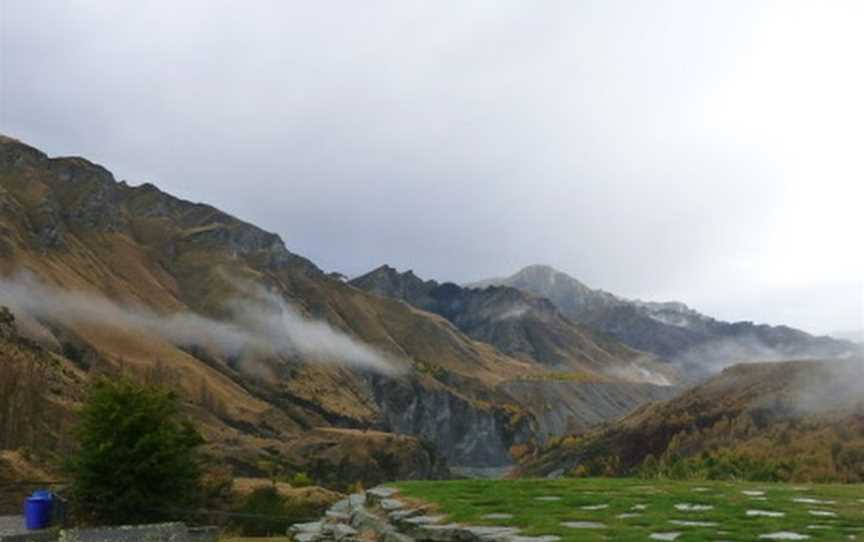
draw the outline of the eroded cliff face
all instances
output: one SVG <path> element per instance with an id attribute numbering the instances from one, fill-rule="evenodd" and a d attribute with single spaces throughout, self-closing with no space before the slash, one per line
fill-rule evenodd
<path id="1" fill-rule="evenodd" d="M 541 441 L 551 437 L 583 433 L 594 425 L 619 419 L 646 403 L 670 399 L 682 391 L 684 387 L 647 384 L 612 382 L 589 382 L 522 380 L 505 384 L 502 388 L 527 407 L 534 417 L 537 425 L 536 433 Z"/>
<path id="2" fill-rule="evenodd" d="M 512 464 L 513 460 L 510 452 L 512 445 L 528 442 L 536 438 L 538 426 L 533 416 L 523 410 L 501 404 L 472 402 L 442 386 L 424 385 L 416 380 L 377 379 L 373 385 L 377 401 L 381 406 L 387 425 L 395 432 L 415 435 L 424 440 L 436 443 L 451 465 L 462 466 L 492 467 Z"/>

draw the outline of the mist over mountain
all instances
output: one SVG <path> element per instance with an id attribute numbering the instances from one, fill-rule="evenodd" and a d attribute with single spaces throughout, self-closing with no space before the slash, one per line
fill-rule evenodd
<path id="1" fill-rule="evenodd" d="M 864 344 L 864 330 L 849 330 L 843 331 L 833 332 L 829 334 L 832 337 L 842 340 L 846 340 L 854 342 L 861 344 Z"/>
<path id="2" fill-rule="evenodd" d="M 70 418 L 87 382 L 100 375 L 128 374 L 175 389 L 202 427 L 212 453 L 239 473 L 261 475 L 259 461 L 283 460 L 322 479 L 335 476 L 374 483 L 385 479 L 444 476 L 449 465 L 487 467 L 513 464 L 513 449 L 619 417 L 647 402 L 676 394 L 677 370 L 655 357 L 600 336 L 563 316 L 550 301 L 507 287 L 478 292 L 422 279 L 384 267 L 351 284 L 287 249 L 281 238 L 213 207 L 176 198 L 153 185 L 118 182 L 108 170 L 81 157 L 53 158 L 15 139 L 0 136 L 0 304 L 12 309 L 0 356 L 15 356 L 26 345 L 27 356 L 50 373 L 43 378 L 69 382 L 45 391 L 51 418 L 30 420 L 45 427 L 44 446 L 51 448 L 62 442 L 60 420 Z M 324 457 L 307 452 L 324 440 L 332 451 Z M 369 454 L 352 453 L 359 446 Z"/>
<path id="3" fill-rule="evenodd" d="M 805 361 L 741 364 L 728 368 L 677 397 L 641 408 L 618 421 L 595 428 L 577 437 L 562 439 L 536 451 L 523 465 L 524 472 L 533 475 L 562 474 L 578 467 L 588 473 L 608 468 L 613 475 L 632 475 L 642 469 L 655 469 L 683 460 L 677 467 L 703 469 L 705 475 L 725 458 L 744 458 L 752 464 L 766 467 L 762 475 L 769 479 L 805 481 L 823 479 L 864 482 L 860 452 L 864 436 L 864 357 L 846 360 Z"/>
<path id="4" fill-rule="evenodd" d="M 568 319 L 547 299 L 507 286 L 492 287 L 480 290 L 461 287 L 452 283 L 440 284 L 433 280 L 423 281 L 411 271 L 401 273 L 389 266 L 385 265 L 352 280 L 350 284 L 379 295 L 399 298 L 417 307 L 443 316 L 472 338 L 492 344 L 507 354 L 535 360 L 557 370 L 579 370 L 598 376 L 621 377 L 632 381 L 666 385 L 677 383 L 679 379 L 675 369 L 659 358 L 631 349 Z"/>
<path id="5" fill-rule="evenodd" d="M 532 265 L 508 277 L 484 280 L 468 284 L 468 288 L 485 288 L 495 285 L 508 286 L 550 299 L 563 314 L 586 327 L 608 335 L 633 348 L 649 352 L 677 363 L 693 374 L 712 373 L 732 364 L 749 361 L 773 361 L 795 359 L 843 358 L 860 351 L 858 346 L 847 340 L 815 336 L 787 326 L 773 326 L 748 322 L 724 322 L 698 312 L 679 302 L 656 302 L 627 299 L 605 291 L 593 289 L 576 279 L 549 266 Z"/>

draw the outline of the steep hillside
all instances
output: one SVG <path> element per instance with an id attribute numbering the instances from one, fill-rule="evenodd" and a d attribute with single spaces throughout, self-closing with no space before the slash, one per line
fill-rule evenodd
<path id="1" fill-rule="evenodd" d="M 236 472 L 254 474 L 261 459 L 307 463 L 309 458 L 296 452 L 314 428 L 373 429 L 416 437 L 391 441 L 414 453 L 415 476 L 433 476 L 441 464 L 429 453 L 439 453 L 455 464 L 503 464 L 510 461 L 510 447 L 536 438 L 537 423 L 532 414 L 497 384 L 543 369 L 469 338 L 444 319 L 393 300 L 370 295 L 323 273 L 311 262 L 287 250 L 280 238 L 206 205 L 179 200 L 150 185 L 132 186 L 115 180 L 106 169 L 80 158 L 52 158 L 11 138 L 0 138 L 0 304 L 8 304 L 18 318 L 18 330 L 46 353 L 75 368 L 83 380 L 98 373 L 132 372 L 175 387 L 186 397 L 212 445 L 212 451 L 234 464 Z M 372 434 L 329 432 L 328 442 L 343 440 L 357 446 Z M 404 449 L 379 458 L 384 463 L 408 456 Z M 291 464 L 297 470 L 309 468 L 307 464 Z"/>
<path id="2" fill-rule="evenodd" d="M 864 475 L 864 359 L 808 361 L 744 364 L 731 367 L 697 387 L 671 400 L 643 407 L 621 420 L 581 434 L 557 440 L 525 460 L 523 472 L 538 475 L 561 474 L 632 474 L 638 471 L 676 476 L 716 477 L 733 476 L 762 479 L 863 481 Z"/>
<path id="3" fill-rule="evenodd" d="M 819 359 L 846 356 L 861 351 L 852 342 L 826 337 L 817 337 L 786 326 L 761 325 L 750 322 L 723 322 L 701 314 L 678 302 L 647 302 L 625 299 L 604 291 L 593 289 L 573 278 L 548 266 L 534 265 L 526 268 L 509 277 L 482 281 L 467 286 L 471 288 L 484 288 L 491 285 L 505 285 L 550 299 L 567 317 L 590 328 L 608 335 L 635 349 L 650 352 L 683 366 L 692 374 L 699 375 L 709 374 L 726 366 L 743 361 L 771 361 L 789 359 Z"/>
<path id="4" fill-rule="evenodd" d="M 376 294 L 401 299 L 416 307 L 443 316 L 471 338 L 491 344 L 503 352 L 524 359 L 538 362 L 556 371 L 582 371 L 596 379 L 651 383 L 664 385 L 675 383 L 677 376 L 672 368 L 653 357 L 633 350 L 615 341 L 601 336 L 564 317 L 549 300 L 509 287 L 491 287 L 483 289 L 467 289 L 452 283 L 440 284 L 433 280 L 423 281 L 411 271 L 400 273 L 394 268 L 385 265 L 352 280 L 350 284 Z"/>
<path id="5" fill-rule="evenodd" d="M 589 330 L 564 317 L 548 300 L 508 287 L 491 287 L 480 290 L 463 288 L 451 283 L 440 284 L 432 280 L 424 281 L 410 271 L 402 273 L 386 265 L 349 282 L 353 285 L 376 294 L 401 299 L 417 307 L 443 316 L 472 338 L 488 343 L 513 356 L 539 365 L 541 370 L 529 375 L 521 375 L 500 384 L 499 388 L 529 410 L 537 421 L 537 435 L 542 439 L 584 429 L 596 423 L 619 418 L 645 402 L 669 398 L 679 392 L 677 371 L 670 365 Z"/>

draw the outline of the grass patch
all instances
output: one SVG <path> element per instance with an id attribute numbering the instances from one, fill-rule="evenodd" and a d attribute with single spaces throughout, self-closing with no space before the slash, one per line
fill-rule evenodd
<path id="1" fill-rule="evenodd" d="M 825 485 L 619 479 L 590 478 L 558 480 L 479 480 L 402 482 L 396 485 L 404 496 L 432 503 L 451 521 L 474 525 L 497 525 L 518 527 L 527 535 L 555 534 L 566 540 L 590 540 L 645 541 L 652 533 L 681 532 L 676 542 L 711 540 L 749 541 L 758 540 L 759 535 L 782 531 L 790 531 L 810 536 L 811 540 L 864 540 L 864 485 Z M 564 522 L 599 522 L 605 526 L 601 529 L 574 529 L 563 526 Z M 782 517 L 747 514 L 748 509 L 783 513 Z M 483 517 L 493 513 L 513 515 L 511 519 L 490 520 Z M 683 504 L 698 505 L 711 508 L 687 511 L 675 507 Z M 675 521 L 713 523 L 709 526 L 674 524 Z M 830 504 L 798 502 L 794 499 L 809 499 L 834 502 Z M 814 516 L 810 511 L 829 511 L 835 516 Z M 560 497 L 560 500 L 542 500 L 537 497 Z"/>

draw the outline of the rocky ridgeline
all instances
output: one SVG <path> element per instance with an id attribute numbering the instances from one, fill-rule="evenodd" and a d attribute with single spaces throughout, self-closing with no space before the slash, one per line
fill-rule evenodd
<path id="1" fill-rule="evenodd" d="M 446 522 L 446 516 L 436 514 L 428 505 L 419 505 L 398 499 L 398 490 L 390 487 L 378 487 L 362 493 L 354 494 L 334 504 L 319 521 L 294 525 L 288 530 L 296 542 L 367 542 L 372 539 L 381 542 L 485 542 L 489 541 L 512 542 L 557 542 L 560 538 L 552 535 L 538 536 L 522 536 L 518 528 L 498 526 L 472 526 Z M 507 519 L 502 515 L 497 519 Z"/>

